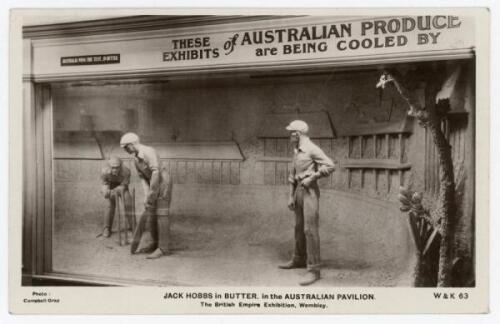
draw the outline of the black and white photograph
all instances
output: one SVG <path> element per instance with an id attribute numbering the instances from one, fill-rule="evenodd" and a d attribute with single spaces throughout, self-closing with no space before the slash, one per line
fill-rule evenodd
<path id="1" fill-rule="evenodd" d="M 19 274 L 9 290 L 18 290 L 19 311 L 30 313 L 29 307 L 64 307 L 53 289 L 79 287 L 105 293 L 118 287 L 156 289 L 158 303 L 188 303 L 173 313 L 187 313 L 188 304 L 198 313 L 336 312 L 335 303 L 359 303 L 352 308 L 385 301 L 378 292 L 424 294 L 427 306 L 414 305 L 407 309 L 425 311 L 440 299 L 457 298 L 456 311 L 487 311 L 487 295 L 482 289 L 488 285 L 487 231 L 479 237 L 488 221 L 488 209 L 478 210 L 486 198 L 478 192 L 478 176 L 489 172 L 477 158 L 479 140 L 488 126 L 479 122 L 491 108 L 478 86 L 488 82 L 483 72 L 488 56 L 480 32 L 490 28 L 487 10 L 442 8 L 425 10 L 278 11 L 162 11 L 158 14 L 131 10 L 81 11 L 13 10 L 10 22 L 22 27 L 17 52 L 22 81 L 19 97 L 22 122 L 21 209 L 11 224 L 19 234 L 9 268 Z"/>

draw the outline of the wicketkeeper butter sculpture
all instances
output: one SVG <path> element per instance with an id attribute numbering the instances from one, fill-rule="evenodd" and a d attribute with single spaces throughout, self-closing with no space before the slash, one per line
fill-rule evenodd
<path id="1" fill-rule="evenodd" d="M 111 157 L 108 161 L 106 167 L 103 168 L 101 172 L 101 177 L 102 187 L 101 192 L 106 200 L 108 201 L 104 222 L 104 226 L 102 234 L 105 238 L 110 237 L 116 208 L 119 208 L 118 201 L 120 196 L 123 200 L 128 227 L 126 230 L 132 230 L 134 222 L 133 219 L 134 215 L 132 199 L 129 191 L 130 177 L 130 171 L 122 162 L 118 157 Z"/>

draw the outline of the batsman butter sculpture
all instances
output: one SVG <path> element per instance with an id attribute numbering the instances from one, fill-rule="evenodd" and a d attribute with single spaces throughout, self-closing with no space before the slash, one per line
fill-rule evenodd
<path id="1" fill-rule="evenodd" d="M 170 254 L 170 219 L 169 210 L 171 201 L 172 189 L 172 180 L 169 173 L 165 168 L 160 166 L 160 160 L 154 148 L 147 146 L 141 144 L 138 136 L 133 133 L 127 133 L 120 139 L 120 144 L 123 149 L 134 157 L 135 166 L 143 187 L 145 198 L 145 209 L 139 220 L 133 235 L 133 239 L 131 245 L 131 253 L 151 253 L 146 258 L 153 259 Z"/>

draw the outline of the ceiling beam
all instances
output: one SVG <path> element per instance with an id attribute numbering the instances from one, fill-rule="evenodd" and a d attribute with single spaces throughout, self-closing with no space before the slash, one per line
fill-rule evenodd
<path id="1" fill-rule="evenodd" d="M 233 23 L 288 18 L 296 16 L 255 15 L 253 16 L 233 15 L 144 15 L 140 16 L 133 16 L 83 21 L 68 23 L 62 23 L 43 25 L 23 26 L 23 38 L 29 38 L 33 39 L 42 38 L 51 38 L 81 36 L 115 33 L 154 30 L 172 28 L 190 27 L 195 26 Z"/>

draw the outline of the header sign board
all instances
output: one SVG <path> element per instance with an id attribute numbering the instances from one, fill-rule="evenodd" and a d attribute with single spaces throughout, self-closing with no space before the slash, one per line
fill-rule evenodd
<path id="1" fill-rule="evenodd" d="M 167 45 L 170 49 L 163 53 L 163 61 L 173 63 L 183 61 L 201 60 L 206 61 L 226 61 L 231 56 L 250 57 L 255 60 L 266 60 L 265 58 L 283 59 L 325 57 L 338 57 L 348 55 L 357 55 L 406 51 L 411 50 L 428 50 L 453 49 L 464 35 L 460 32 L 463 21 L 457 16 L 419 16 L 409 17 L 367 20 L 352 22 L 254 30 L 250 31 L 242 31 L 220 35 L 207 35 L 196 37 L 176 38 L 169 41 Z"/>
<path id="2" fill-rule="evenodd" d="M 473 54 L 475 33 L 473 17 L 446 15 L 428 15 L 424 16 L 388 17 L 369 17 L 341 18 L 332 16 L 288 18 L 266 21 L 180 28 L 145 32 L 131 32 L 112 35 L 91 36 L 84 38 L 69 38 L 53 40 L 37 40 L 33 42 L 33 75 L 37 76 L 91 74 L 100 72 L 125 73 L 184 71 L 271 67 L 277 66 L 314 64 L 346 62 L 353 64 L 371 63 L 375 60 L 393 62 L 404 61 L 410 57 L 418 59 L 429 58 L 456 53 Z M 120 52 L 120 54 L 104 55 L 99 53 Z"/>

